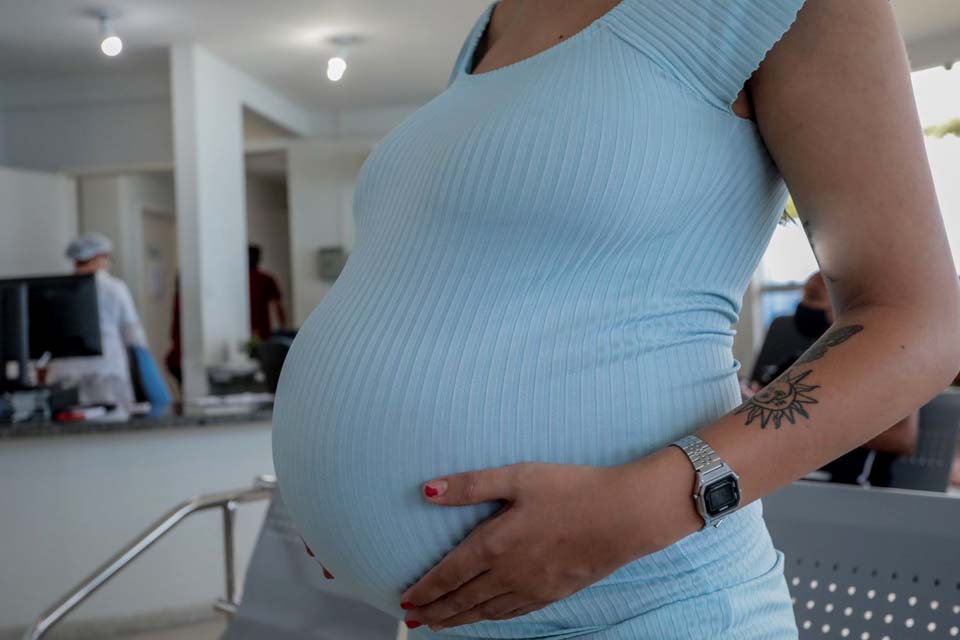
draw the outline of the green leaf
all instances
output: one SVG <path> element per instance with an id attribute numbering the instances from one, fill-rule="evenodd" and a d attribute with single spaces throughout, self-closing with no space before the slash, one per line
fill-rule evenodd
<path id="1" fill-rule="evenodd" d="M 924 128 L 924 134 L 932 137 L 943 138 L 947 135 L 952 135 L 960 137 L 960 118 L 954 118 L 938 125 L 934 125 Z"/>

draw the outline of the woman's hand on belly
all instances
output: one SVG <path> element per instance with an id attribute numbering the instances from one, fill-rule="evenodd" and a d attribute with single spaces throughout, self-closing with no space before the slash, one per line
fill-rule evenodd
<path id="1" fill-rule="evenodd" d="M 406 621 L 409 627 L 427 624 L 434 630 L 486 620 L 503 620 L 535 611 L 593 584 L 633 560 L 664 548 L 700 527 L 690 496 L 694 474 L 672 483 L 676 490 L 664 491 L 664 476 L 681 468 L 666 450 L 624 466 L 606 467 L 536 463 L 521 463 L 492 469 L 456 474 L 432 480 L 423 485 L 426 500 L 441 507 L 505 501 L 501 509 L 470 532 L 466 539 L 401 595 L 401 607 L 408 610 Z M 677 509 L 677 492 L 690 504 L 689 510 Z M 664 493 L 670 494 L 669 516 L 665 511 Z"/>

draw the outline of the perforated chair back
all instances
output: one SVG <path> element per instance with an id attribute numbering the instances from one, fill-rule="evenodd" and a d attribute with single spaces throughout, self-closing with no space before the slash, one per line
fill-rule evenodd
<path id="1" fill-rule="evenodd" d="M 892 464 L 890 486 L 898 488 L 934 491 L 946 491 L 948 484 L 960 430 L 960 393 L 951 389 L 939 395 L 921 409 L 919 416 L 919 430 L 917 446 L 913 455 L 899 458 Z"/>
<path id="2" fill-rule="evenodd" d="M 394 640 L 397 636 L 398 620 L 337 590 L 336 580 L 325 580 L 321 566 L 306 554 L 303 544 L 293 528 L 279 492 L 275 492 L 259 535 L 246 575 L 241 604 L 220 640 Z"/>
<path id="3" fill-rule="evenodd" d="M 801 640 L 844 638 L 855 640 L 947 639 L 960 637 L 960 498 L 945 494 L 887 489 L 867 489 L 859 487 L 799 481 L 763 499 L 765 517 L 776 547 L 786 555 L 785 572 L 792 596 Z"/>

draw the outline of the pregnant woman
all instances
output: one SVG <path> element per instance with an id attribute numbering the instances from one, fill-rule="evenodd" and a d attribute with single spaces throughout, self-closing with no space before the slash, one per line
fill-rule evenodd
<path id="1" fill-rule="evenodd" d="M 885 430 L 947 385 L 960 364 L 960 294 L 923 147 L 903 46 L 886 0 L 501 0 L 487 6 L 461 48 L 447 89 L 412 114 L 377 144 L 361 169 L 355 193 L 356 246 L 338 280 L 304 324 L 286 360 L 276 401 L 274 455 L 282 495 L 306 542 L 343 590 L 406 621 L 414 638 L 645 640 L 706 638 L 785 639 L 798 634 L 783 573 L 784 556 L 770 542 L 759 499 Z M 731 345 L 742 296 L 783 211 L 789 186 L 826 279 L 835 315 L 833 327 L 788 371 L 742 406 Z"/>

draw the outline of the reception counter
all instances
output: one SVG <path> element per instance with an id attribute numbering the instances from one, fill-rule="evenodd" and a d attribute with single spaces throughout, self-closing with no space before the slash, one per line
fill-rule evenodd
<path id="1" fill-rule="evenodd" d="M 0 428 L 0 638 L 13 637 L 14 629 L 27 625 L 43 610 L 173 506 L 194 495 L 250 486 L 257 475 L 273 473 L 270 439 L 271 413 L 268 408 L 231 414 L 183 414 L 121 422 L 29 423 Z M 170 533 L 68 617 L 65 625 L 96 622 L 121 627 L 134 618 L 163 625 L 163 620 L 210 614 L 212 605 L 224 592 L 220 513 L 210 512 L 195 516 Z M 266 506 L 259 503 L 242 507 L 238 514 L 236 532 L 239 585 Z"/>

